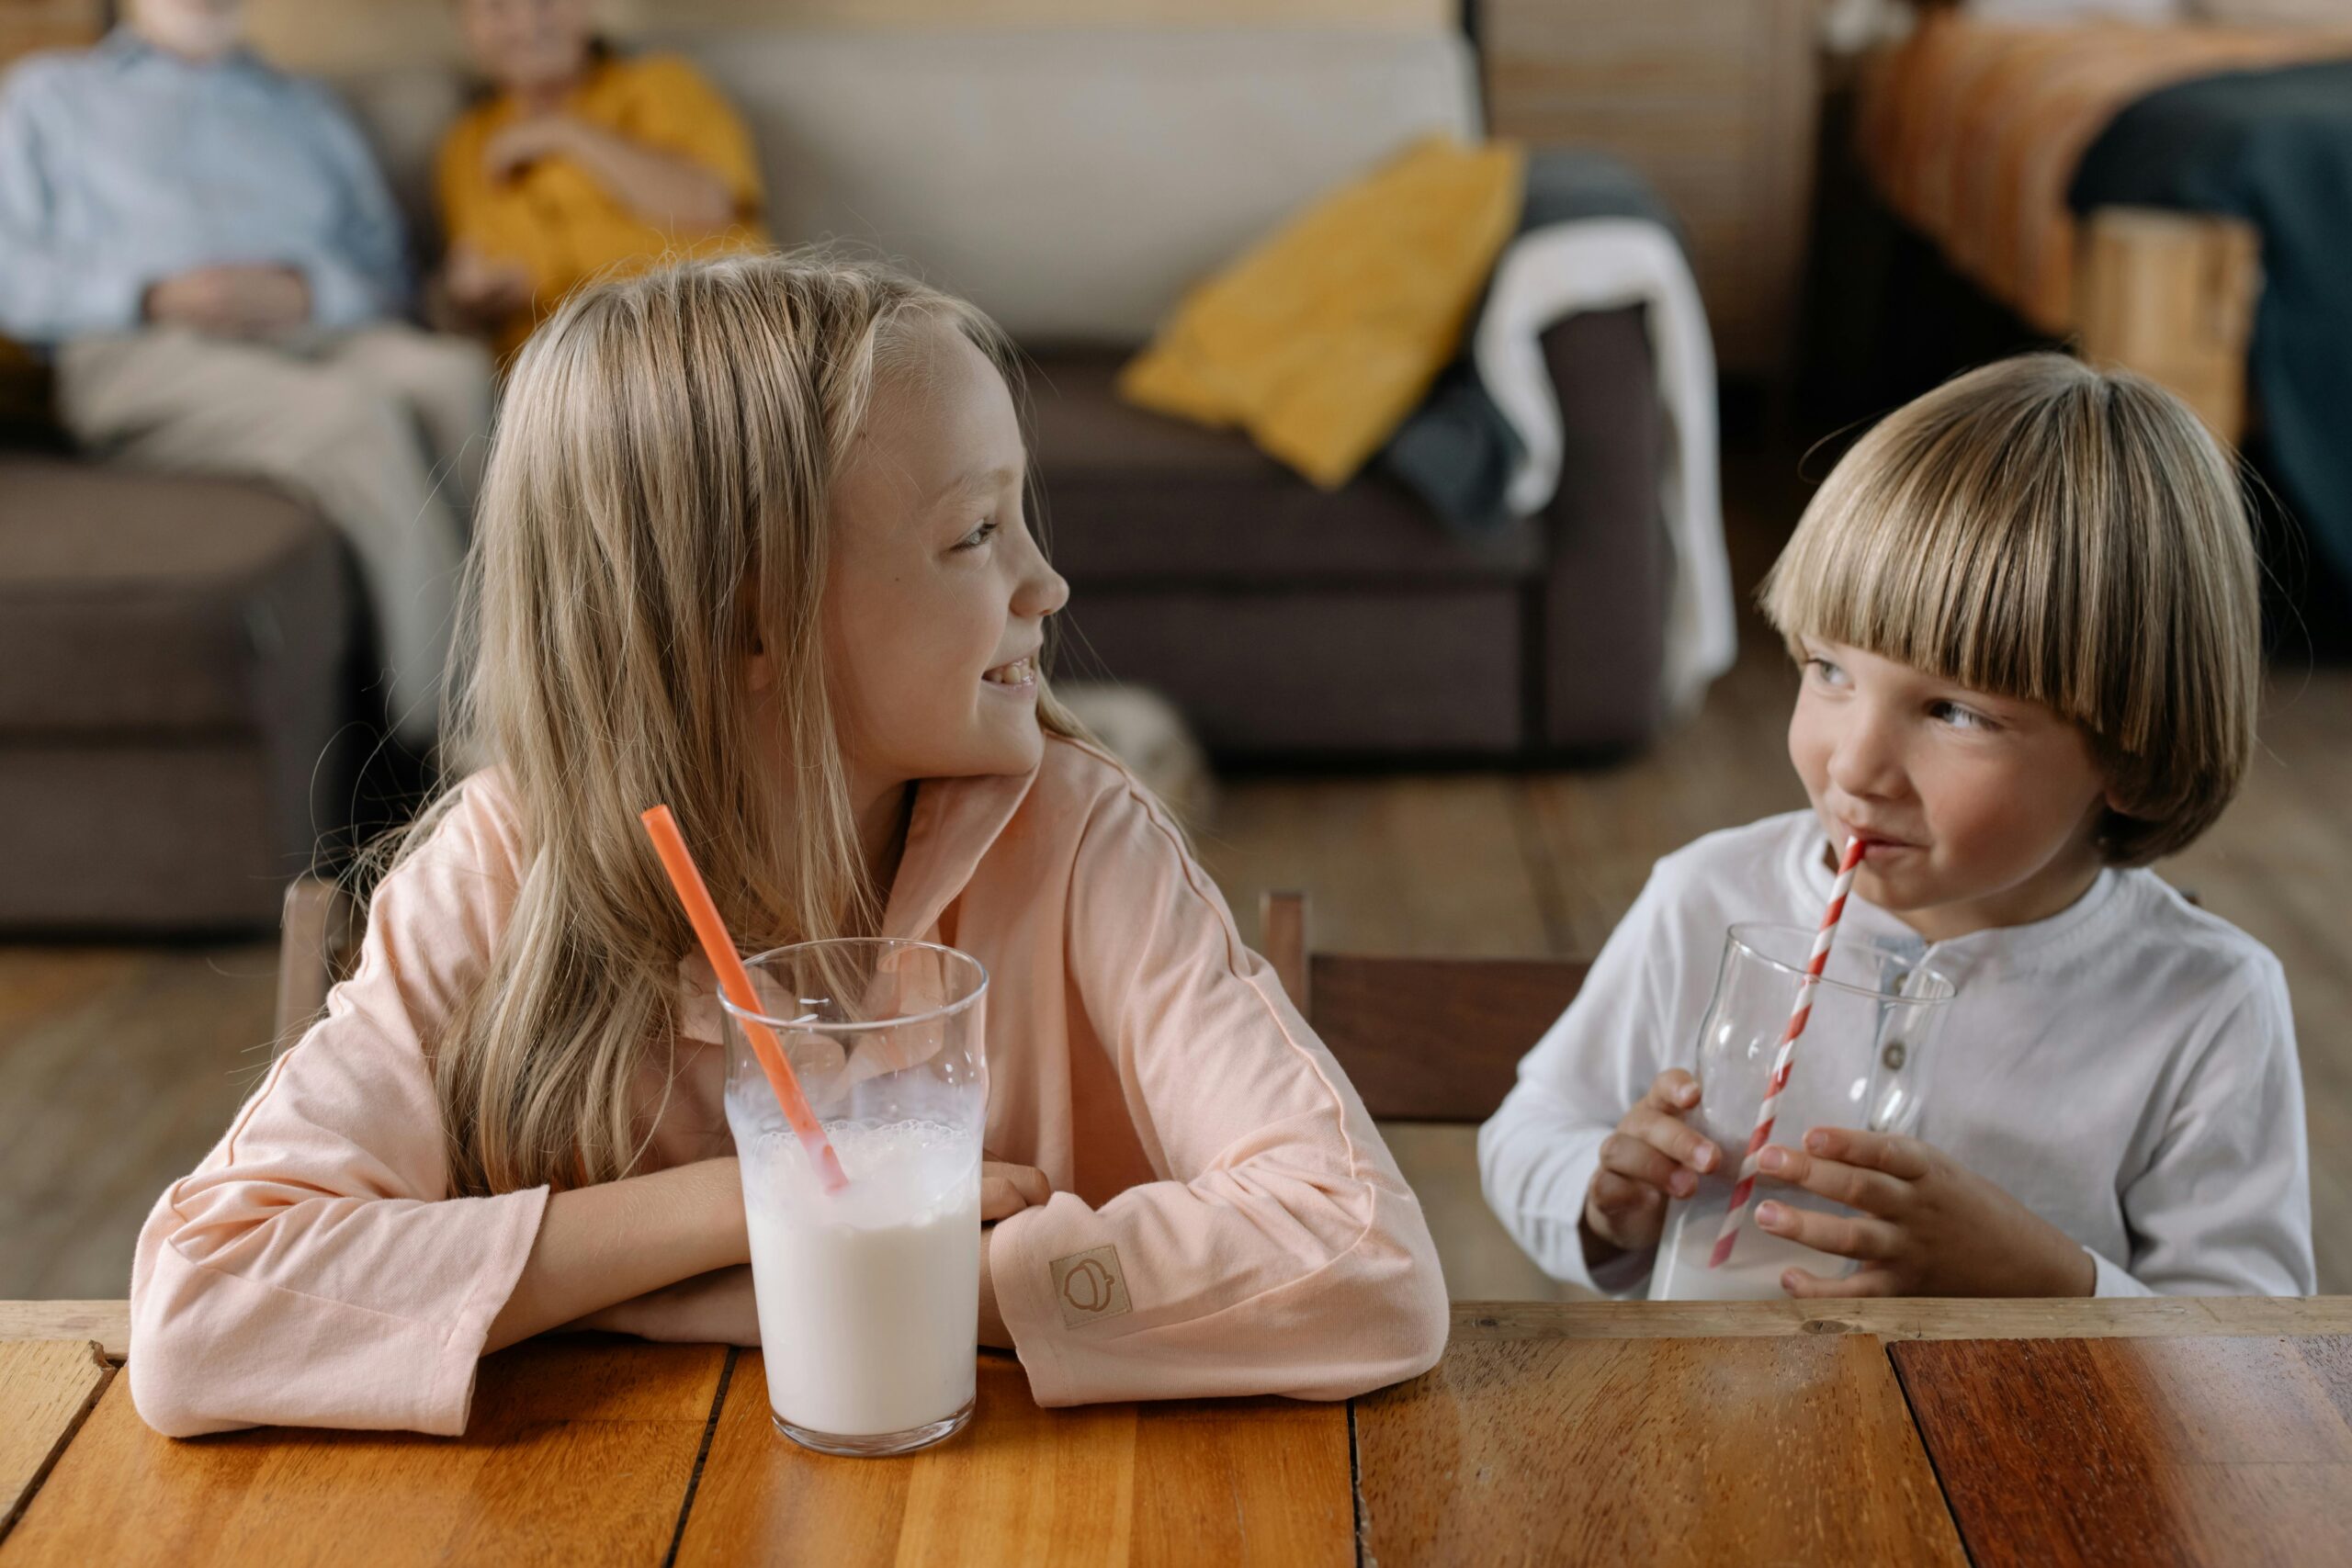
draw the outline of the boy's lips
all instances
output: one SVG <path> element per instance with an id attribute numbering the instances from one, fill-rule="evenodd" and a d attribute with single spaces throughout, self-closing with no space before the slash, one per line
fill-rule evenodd
<path id="1" fill-rule="evenodd" d="M 1856 824 L 1841 818 L 1838 823 L 1845 839 L 1860 838 L 1865 841 L 1864 858 L 1868 860 L 1918 848 L 1917 843 L 1876 828 Z"/>

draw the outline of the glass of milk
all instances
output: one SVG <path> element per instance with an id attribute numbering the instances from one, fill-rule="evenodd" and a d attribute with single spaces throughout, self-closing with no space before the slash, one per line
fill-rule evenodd
<path id="1" fill-rule="evenodd" d="M 757 1311 L 773 1416 L 779 1430 L 801 1445 L 837 1455 L 889 1455 L 943 1441 L 967 1423 L 974 1406 L 980 1255 L 979 1180 L 987 1093 L 983 1010 L 989 976 L 976 959 L 947 946 L 899 940 L 838 940 L 792 945 L 747 960 L 763 1021 L 784 1048 L 812 1111 L 822 1123 L 849 1179 L 844 1190 L 828 1195 L 783 1114 L 741 1024 L 745 1014 L 725 1000 L 728 1065 L 724 1104 L 741 1163 Z"/>
<path id="2" fill-rule="evenodd" d="M 1846 1208 L 1769 1177 L 1760 1177 L 1728 1260 L 1718 1269 L 1708 1267 L 1815 936 L 1814 929 L 1741 923 L 1727 932 L 1713 997 L 1695 1045 L 1702 1104 L 1684 1119 L 1719 1146 L 1724 1157 L 1716 1173 L 1701 1178 L 1694 1197 L 1671 1202 L 1650 1285 L 1650 1299 L 1781 1299 L 1781 1274 L 1792 1264 L 1826 1278 L 1844 1278 L 1859 1265 L 1766 1233 L 1755 1224 L 1755 1208 L 1767 1199 L 1792 1206 L 1847 1214 Z M 1778 1106 L 1771 1142 L 1795 1148 L 1811 1127 L 1837 1126 L 1909 1135 L 1918 1127 L 1928 1043 L 1957 989 L 1951 980 L 1922 963 L 1924 949 L 1905 950 L 1841 931 L 1815 996 L 1807 1026 L 1794 1046 L 1791 1077 Z"/>

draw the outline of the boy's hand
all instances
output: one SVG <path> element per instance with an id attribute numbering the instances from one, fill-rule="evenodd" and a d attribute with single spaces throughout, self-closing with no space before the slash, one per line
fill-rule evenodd
<path id="1" fill-rule="evenodd" d="M 1783 1273 L 1782 1286 L 1792 1297 L 1922 1296 L 2088 1296 L 2096 1287 L 2096 1264 L 2082 1247 L 1993 1182 L 1964 1168 L 1938 1149 L 1917 1139 L 1855 1130 L 1822 1128 L 1806 1133 L 1804 1151 L 1771 1145 L 1758 1156 L 1762 1172 L 1860 1212 L 1846 1217 L 1764 1201 L 1755 1213 L 1760 1228 L 1824 1252 L 1861 1260 L 1861 1269 L 1847 1279 L 1830 1280 L 1793 1267 Z"/>
<path id="2" fill-rule="evenodd" d="M 1582 1217 L 1588 1265 L 1596 1265 L 1617 1253 L 1645 1250 L 1659 1244 L 1668 1199 L 1689 1197 L 1696 1189 L 1698 1176 L 1719 1168 L 1723 1152 L 1679 1119 L 1700 1103 L 1700 1087 L 1692 1074 L 1674 1067 L 1659 1074 L 1648 1090 L 1601 1145 L 1600 1166 L 1589 1187 Z"/>

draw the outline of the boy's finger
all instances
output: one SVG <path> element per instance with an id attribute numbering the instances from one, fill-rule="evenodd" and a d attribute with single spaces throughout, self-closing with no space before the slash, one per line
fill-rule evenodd
<path id="1" fill-rule="evenodd" d="M 1675 1160 L 1704 1174 L 1715 1170 L 1722 1163 L 1721 1150 L 1698 1132 L 1669 1113 L 1639 1106 L 1623 1125 L 1622 1131 L 1635 1137 Z"/>
<path id="2" fill-rule="evenodd" d="M 1769 1201 L 1757 1209 L 1757 1223 L 1764 1231 L 1828 1254 L 1868 1261 L 1891 1258 L 1900 1243 L 1900 1232 L 1883 1220 L 1861 1216 L 1833 1215 Z"/>
<path id="3" fill-rule="evenodd" d="M 1657 1074 L 1645 1097 L 1659 1108 L 1684 1112 L 1696 1106 L 1700 1098 L 1700 1087 L 1694 1076 L 1683 1068 L 1668 1068 Z"/>
<path id="4" fill-rule="evenodd" d="M 1664 1199 L 1657 1188 L 1605 1169 L 1597 1174 L 1592 1190 L 1592 1205 L 1603 1213 L 1615 1217 L 1639 1213 L 1654 1205 L 1663 1206 Z"/>
<path id="5" fill-rule="evenodd" d="M 1808 1130 L 1804 1140 L 1805 1151 L 1852 1165 L 1881 1170 L 1902 1180 L 1917 1180 L 1928 1173 L 1928 1147 L 1916 1139 L 1857 1129 L 1824 1127 Z"/>
<path id="6" fill-rule="evenodd" d="M 1781 1281 L 1783 1290 L 1789 1296 L 1798 1299 L 1847 1299 L 1892 1295 L 1894 1292 L 1892 1277 L 1883 1270 L 1866 1269 L 1842 1279 L 1827 1279 L 1802 1269 L 1791 1268 L 1783 1271 Z"/>
<path id="7" fill-rule="evenodd" d="M 1687 1197 L 1696 1189 L 1696 1178 L 1674 1158 L 1637 1138 L 1622 1132 L 1611 1134 L 1600 1149 L 1601 1169 L 1644 1184 L 1654 1190 L 1662 1189 L 1679 1197 Z"/>
<path id="8" fill-rule="evenodd" d="M 1879 1170 L 1850 1165 L 1778 1145 L 1770 1145 L 1758 1156 L 1760 1172 L 1848 1206 L 1885 1218 L 1898 1218 L 1907 1210 L 1914 1192 L 1910 1184 Z"/>

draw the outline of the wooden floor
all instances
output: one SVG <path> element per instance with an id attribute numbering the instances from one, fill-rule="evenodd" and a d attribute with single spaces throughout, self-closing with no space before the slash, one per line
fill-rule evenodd
<path id="1" fill-rule="evenodd" d="M 1740 666 L 1711 692 L 1702 712 L 1646 756 L 1614 768 L 1577 772 L 1231 780 L 1196 841 L 1250 935 L 1261 890 L 1297 886 L 1312 893 L 1319 949 L 1435 954 L 1591 953 L 1637 892 L 1653 860 L 1702 832 L 1804 804 L 1782 744 L 1794 673 L 1753 623 Z M 137 1225 L 163 1185 L 202 1157 L 265 1062 L 271 1021 L 272 944 L 211 947 L 0 947 L 0 1299 L 121 1296 Z M 2321 1289 L 2352 1293 L 2352 670 L 2277 671 L 2259 757 L 2242 799 L 2209 838 L 2163 871 L 2278 953 L 2293 992 L 2307 1097 Z M 1467 1131 L 1392 1128 L 1392 1140 L 1430 1209 L 1457 1298 L 1539 1297 L 1560 1293 L 1521 1258 L 1479 1202 Z M 1733 526 L 1736 579 L 1754 582 L 1796 513 L 1789 484 L 1749 477 Z"/>

